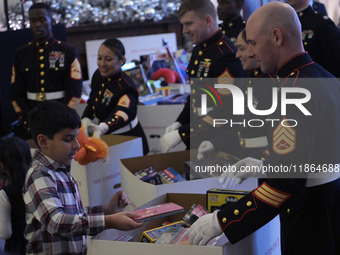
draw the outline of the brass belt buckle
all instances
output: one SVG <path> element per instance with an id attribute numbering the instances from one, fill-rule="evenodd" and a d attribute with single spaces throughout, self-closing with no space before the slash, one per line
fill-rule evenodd
<path id="1" fill-rule="evenodd" d="M 46 93 L 44 92 L 37 92 L 36 95 L 36 101 L 45 101 L 46 99 Z"/>

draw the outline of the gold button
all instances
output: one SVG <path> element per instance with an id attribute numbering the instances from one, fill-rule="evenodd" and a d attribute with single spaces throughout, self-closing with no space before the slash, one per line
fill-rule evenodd
<path id="1" fill-rule="evenodd" d="M 115 116 L 116 119 L 120 117 L 119 116 Z"/>
<path id="2" fill-rule="evenodd" d="M 25 126 L 27 123 L 27 121 L 24 121 Z"/>
<path id="3" fill-rule="evenodd" d="M 227 221 L 228 220 L 224 217 L 222 220 L 222 223 L 226 223 Z"/>
<path id="4" fill-rule="evenodd" d="M 287 209 L 287 213 L 289 214 L 290 213 L 290 209 Z"/>
<path id="5" fill-rule="evenodd" d="M 108 82 L 112 81 L 111 80 L 111 78 L 108 78 Z M 121 80 L 120 78 L 119 81 Z"/>
<path id="6" fill-rule="evenodd" d="M 235 209 L 237 210 L 234 210 L 234 214 L 237 215 L 239 215 L 239 210 Z"/>
<path id="7" fill-rule="evenodd" d="M 182 133 L 183 138 L 186 134 L 184 133 Z"/>
<path id="8" fill-rule="evenodd" d="M 192 75 L 196 72 L 194 70 L 191 70 L 191 75 Z"/>
<path id="9" fill-rule="evenodd" d="M 41 79 L 40 84 L 44 84 L 45 82 L 46 81 L 42 80 Z"/>
<path id="10" fill-rule="evenodd" d="M 41 71 L 40 74 L 42 76 L 44 76 L 45 72 L 44 74 L 44 71 Z"/>
<path id="11" fill-rule="evenodd" d="M 106 86 L 104 85 L 106 84 L 102 83 L 102 87 Z"/>
<path id="12" fill-rule="evenodd" d="M 207 44 L 205 43 L 204 42 L 203 47 L 207 47 Z"/>
<path id="13" fill-rule="evenodd" d="M 243 145 L 244 143 L 243 138 L 240 142 L 240 145 Z"/>
<path id="14" fill-rule="evenodd" d="M 26 68 L 25 70 L 26 72 L 29 71 L 29 68 Z"/>
<path id="15" fill-rule="evenodd" d="M 43 49 L 39 49 L 39 52 L 42 53 L 45 51 Z"/>
<path id="16" fill-rule="evenodd" d="M 57 71 L 60 69 L 57 67 L 54 69 Z"/>
<path id="17" fill-rule="evenodd" d="M 198 64 L 198 60 L 195 60 L 194 63 L 194 65 L 197 65 Z"/>
<path id="18" fill-rule="evenodd" d="M 198 55 L 200 56 L 204 53 L 202 51 L 199 51 Z"/>
<path id="19" fill-rule="evenodd" d="M 194 129 L 192 128 L 189 130 L 192 132 L 194 132 Z"/>
<path id="20" fill-rule="evenodd" d="M 101 95 L 101 93 L 103 92 L 99 91 L 99 95 Z"/>
<path id="21" fill-rule="evenodd" d="M 98 102 L 98 98 L 95 98 L 95 102 Z"/>
<path id="22" fill-rule="evenodd" d="M 195 98 L 192 100 L 193 104 L 195 104 L 196 103 L 196 99 Z"/>
<path id="23" fill-rule="evenodd" d="M 194 93 L 196 92 L 194 88 L 192 91 L 192 94 L 196 94 Z"/>
<path id="24" fill-rule="evenodd" d="M 203 77 L 200 77 L 200 80 L 203 80 Z"/>
<path id="25" fill-rule="evenodd" d="M 289 75 L 292 76 L 296 73 L 294 72 L 293 72 Z"/>
<path id="26" fill-rule="evenodd" d="M 93 111 L 95 108 L 95 106 L 92 106 Z"/>
<path id="27" fill-rule="evenodd" d="M 202 124 L 199 124 L 198 127 L 201 128 L 202 128 Z"/>
<path id="28" fill-rule="evenodd" d="M 190 83 L 191 85 L 195 83 L 194 82 L 193 80 L 190 80 Z"/>
<path id="29" fill-rule="evenodd" d="M 224 42 L 219 42 L 219 45 L 222 45 L 223 43 Z"/>
<path id="30" fill-rule="evenodd" d="M 40 68 L 44 68 L 44 66 L 46 65 L 42 64 L 41 63 Z"/>
<path id="31" fill-rule="evenodd" d="M 93 114 L 94 117 L 97 117 L 95 116 L 97 115 Z"/>
<path id="32" fill-rule="evenodd" d="M 261 161 L 264 161 L 266 159 L 263 157 L 262 156 Z"/>
<path id="33" fill-rule="evenodd" d="M 305 42 L 304 41 L 304 45 L 307 45 L 309 43 Z"/>
<path id="34" fill-rule="evenodd" d="M 39 46 L 39 43 L 36 43 L 36 46 Z"/>
<path id="35" fill-rule="evenodd" d="M 108 124 L 111 124 L 110 120 L 109 122 L 108 120 Z"/>
<path id="36" fill-rule="evenodd" d="M 43 60 L 44 58 L 44 56 L 40 56 L 40 60 Z"/>
<path id="37" fill-rule="evenodd" d="M 61 41 L 58 41 L 58 44 L 61 44 Z"/>
<path id="38" fill-rule="evenodd" d="M 48 42 L 46 40 L 45 45 L 48 45 Z"/>
<path id="39" fill-rule="evenodd" d="M 240 130 L 239 132 L 238 130 L 238 136 L 242 135 L 241 134 Z"/>
<path id="40" fill-rule="evenodd" d="M 116 119 L 112 119 L 113 123 L 115 120 Z"/>
<path id="41" fill-rule="evenodd" d="M 41 87 L 41 92 L 44 92 L 45 90 L 45 88 L 43 87 Z"/>
<path id="42" fill-rule="evenodd" d="M 248 201 L 246 205 L 249 207 L 253 204 L 252 203 L 251 201 Z"/>

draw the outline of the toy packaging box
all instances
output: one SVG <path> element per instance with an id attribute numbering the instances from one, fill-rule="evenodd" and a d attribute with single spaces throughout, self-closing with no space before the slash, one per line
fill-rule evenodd
<path id="1" fill-rule="evenodd" d="M 222 189 L 214 188 L 207 191 L 207 208 L 209 212 L 212 212 L 224 206 L 227 206 L 228 204 L 236 202 L 249 193 L 249 191 L 234 190 Z"/>

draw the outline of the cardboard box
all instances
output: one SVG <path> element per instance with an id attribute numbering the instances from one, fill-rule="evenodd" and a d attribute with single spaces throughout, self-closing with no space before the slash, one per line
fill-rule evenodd
<path id="1" fill-rule="evenodd" d="M 143 231 L 160 226 L 165 220 L 172 222 L 177 221 L 182 219 L 186 211 L 188 211 L 194 203 L 205 206 L 206 195 L 202 194 L 165 194 L 157 198 L 142 206 L 143 208 L 167 202 L 173 202 L 185 207 L 185 212 L 180 214 L 172 215 L 167 218 L 162 218 L 147 222 L 141 228 L 134 230 L 125 232 L 112 229 L 104 231 L 96 236 L 88 238 L 88 255 L 107 254 L 122 254 L 126 255 L 147 254 L 154 254 L 171 255 L 175 254 L 196 255 L 264 255 L 270 254 L 273 255 L 279 255 L 280 251 L 279 238 L 278 219 L 276 218 L 266 225 L 251 235 L 234 245 L 229 243 L 223 246 L 209 246 L 187 245 L 158 244 L 152 243 L 140 243 L 138 240 Z M 134 242 L 111 241 L 122 235 L 134 235 Z"/>
<path id="2" fill-rule="evenodd" d="M 87 165 L 80 165 L 77 161 L 73 160 L 71 167 L 71 172 L 78 184 L 82 200 L 83 206 L 93 206 L 107 203 L 114 193 L 121 189 L 120 171 L 119 164 L 119 159 L 141 156 L 143 155 L 142 143 L 142 139 L 138 137 L 125 136 L 119 135 L 105 135 L 100 138 L 105 141 L 109 147 L 109 157 L 107 162 L 103 163 L 100 161 L 92 162 Z"/>
<path id="3" fill-rule="evenodd" d="M 166 193 L 180 192 L 181 193 L 188 193 L 205 194 L 207 190 L 214 188 L 222 188 L 222 184 L 218 183 L 218 177 L 207 178 L 169 184 L 153 185 L 142 181 L 134 175 L 135 172 L 151 166 L 160 171 L 168 167 L 171 167 L 181 175 L 184 173 L 185 162 L 190 160 L 190 151 L 179 151 L 181 152 L 176 152 L 161 154 L 149 155 L 142 157 L 123 159 L 120 162 L 120 168 L 122 188 L 129 198 L 136 206 L 140 206 L 157 197 Z M 236 190 L 252 190 L 257 187 L 257 179 L 250 178 L 235 187 Z"/>

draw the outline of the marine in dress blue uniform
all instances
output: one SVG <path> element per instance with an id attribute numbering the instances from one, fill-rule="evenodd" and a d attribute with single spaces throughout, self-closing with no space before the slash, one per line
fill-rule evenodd
<path id="1" fill-rule="evenodd" d="M 99 119 L 99 123 L 103 122 L 107 124 L 109 128 L 106 134 L 116 134 L 132 136 L 142 137 L 144 154 L 147 154 L 149 150 L 145 134 L 138 120 L 137 115 L 138 93 L 135 85 L 132 81 L 130 77 L 121 71 L 109 78 L 103 78 L 97 68 L 92 78 L 91 85 L 91 93 L 82 117 L 83 118 L 88 117 L 91 121 L 95 118 Z"/>
<path id="2" fill-rule="evenodd" d="M 218 30 L 212 37 L 195 46 L 188 66 L 186 71 L 190 79 L 191 85 L 195 86 L 193 78 L 216 78 L 216 82 L 223 84 L 232 83 L 234 77 L 243 77 L 246 75 L 239 61 L 235 56 L 236 49 L 232 42 L 223 34 L 221 30 Z M 203 138 L 198 138 L 198 135 L 202 135 L 203 131 L 209 130 L 212 126 L 213 115 L 217 113 L 213 111 L 202 117 L 198 117 L 198 109 L 200 106 L 200 101 L 196 99 L 197 95 L 188 98 L 183 110 L 176 121 L 177 121 L 183 125 L 178 129 L 182 140 L 189 149 L 190 147 L 190 138 L 195 138 L 195 147 L 198 147 Z M 227 104 L 231 102 L 230 92 L 222 89 L 218 91 L 221 97 L 221 100 Z M 190 128 L 190 104 L 192 108 L 192 124 Z M 199 91 L 192 89 L 192 95 Z M 212 135 L 208 131 L 208 135 Z"/>
<path id="3" fill-rule="evenodd" d="M 14 58 L 12 72 L 11 88 L 12 104 L 21 122 L 27 130 L 28 111 L 32 109 L 42 101 L 49 100 L 56 100 L 64 103 L 70 107 L 75 109 L 80 101 L 82 86 L 82 77 L 80 65 L 77 56 L 77 50 L 72 46 L 64 42 L 58 40 L 52 35 L 48 40 L 41 42 L 31 42 L 16 51 Z"/>
<path id="4" fill-rule="evenodd" d="M 319 183 L 323 180 L 315 179 L 317 184 L 313 183 L 313 179 L 300 178 L 280 179 L 264 179 L 258 188 L 252 191 L 238 202 L 230 205 L 217 213 L 220 226 L 231 243 L 237 242 L 256 230 L 279 214 L 281 222 L 281 240 L 282 254 L 340 254 L 340 227 L 339 223 L 340 215 L 340 180 L 336 177 L 328 182 Z M 268 157 L 262 162 L 264 166 L 273 165 L 293 165 L 297 166 L 307 164 L 334 166 L 340 162 L 340 104 L 338 99 L 340 95 L 340 83 L 322 67 L 314 62 L 307 53 L 301 53 L 282 66 L 274 75 L 275 81 L 275 86 L 281 89 L 287 87 L 298 87 L 305 88 L 310 91 L 312 98 L 305 106 L 313 116 L 306 116 L 293 106 L 287 106 L 287 115 L 282 117 L 279 109 L 269 116 L 272 119 L 286 120 L 284 129 L 278 122 L 270 128 L 267 137 L 270 145 L 268 149 Z M 324 80 L 315 79 L 311 82 L 307 82 L 302 78 L 324 78 Z M 297 127 L 288 119 L 296 119 L 298 123 Z M 267 177 L 275 177 L 276 175 L 267 174 Z M 308 177 L 303 174 L 298 177 Z"/>
<path id="5" fill-rule="evenodd" d="M 340 75 L 339 61 L 340 57 L 340 30 L 329 17 L 319 14 L 313 10 L 311 6 L 308 6 L 307 8 L 301 11 L 297 12 L 299 18 L 302 26 L 302 37 L 304 45 L 305 50 L 309 53 L 311 57 L 314 61 L 322 66 L 328 71 L 339 79 Z"/>
<path id="6" fill-rule="evenodd" d="M 238 17 L 231 21 L 225 21 L 218 26 L 220 26 L 223 33 L 236 45 L 237 36 L 239 35 L 239 34 L 245 27 L 246 22 L 245 22 L 241 16 L 238 16 Z"/>

